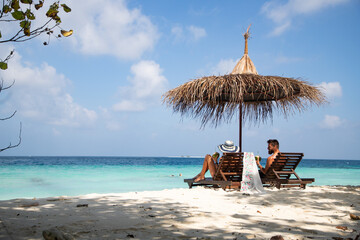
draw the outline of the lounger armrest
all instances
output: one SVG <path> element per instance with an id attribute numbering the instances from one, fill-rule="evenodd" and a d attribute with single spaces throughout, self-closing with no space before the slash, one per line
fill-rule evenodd
<path id="1" fill-rule="evenodd" d="M 301 179 L 293 169 L 292 169 L 289 171 L 276 171 L 273 169 L 272 169 L 275 175 L 279 180 L 280 178 L 279 174 L 294 174 L 298 180 L 302 180 Z"/>

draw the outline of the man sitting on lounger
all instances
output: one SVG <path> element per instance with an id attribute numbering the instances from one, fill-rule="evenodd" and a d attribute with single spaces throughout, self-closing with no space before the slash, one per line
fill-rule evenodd
<path id="1" fill-rule="evenodd" d="M 194 177 L 194 182 L 198 182 L 205 179 L 205 173 L 209 170 L 212 177 L 214 177 L 215 171 L 216 173 L 217 161 L 219 156 L 219 152 L 215 152 L 212 156 L 208 154 L 205 156 L 202 169 L 200 173 Z M 219 150 L 224 153 L 239 152 L 239 147 L 234 145 L 233 141 L 227 140 L 225 143 L 218 146 Z"/>
<path id="2" fill-rule="evenodd" d="M 278 140 L 274 139 L 270 139 L 267 141 L 268 145 L 268 153 L 272 155 L 267 158 L 267 162 L 266 163 L 265 168 L 260 165 L 259 160 L 257 157 L 256 162 L 260 170 L 259 171 L 260 176 L 261 178 L 265 177 L 265 176 L 269 169 L 271 165 L 277 156 L 280 152 L 279 148 L 279 144 Z"/>

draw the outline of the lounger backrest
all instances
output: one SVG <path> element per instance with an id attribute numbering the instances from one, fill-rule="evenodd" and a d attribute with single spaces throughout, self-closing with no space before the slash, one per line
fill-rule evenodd
<path id="1" fill-rule="evenodd" d="M 225 180 L 224 177 L 225 175 L 226 180 L 235 181 L 241 181 L 242 174 L 243 168 L 243 153 L 224 153 L 219 162 L 217 170 L 214 176 L 214 180 Z"/>
<path id="2" fill-rule="evenodd" d="M 281 172 L 288 172 L 292 170 L 295 170 L 298 165 L 302 159 L 304 155 L 303 153 L 289 153 L 281 152 L 276 158 L 270 167 L 270 168 L 266 176 L 266 178 L 270 178 L 271 179 L 276 178 L 275 173 L 272 171 L 274 170 L 277 172 L 281 179 L 289 179 L 291 175 L 292 174 L 284 173 L 278 173 Z"/>

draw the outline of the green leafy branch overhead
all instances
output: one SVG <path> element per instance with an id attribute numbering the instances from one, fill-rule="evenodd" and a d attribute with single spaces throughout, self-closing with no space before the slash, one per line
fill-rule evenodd
<path id="1" fill-rule="evenodd" d="M 44 0 L 40 0 L 36 3 L 32 0 L 2 0 L 2 4 L 0 7 L 0 43 L 13 42 L 23 42 L 34 38 L 42 34 L 46 34 L 49 35 L 49 40 L 43 44 L 48 46 L 51 36 L 55 36 L 57 38 L 70 36 L 73 32 L 72 30 L 68 31 L 61 29 L 60 25 L 61 23 L 61 13 L 67 13 L 71 12 L 71 8 L 57 0 L 51 4 L 48 9 L 44 9 Z M 45 14 L 47 20 L 39 25 L 38 21 L 36 27 L 34 27 L 36 19 L 40 14 Z M 4 70 L 7 69 L 7 62 L 12 54 L 11 54 L 3 60 L 0 59 L 0 69 Z M 11 29 L 16 29 L 16 31 L 10 33 L 10 36 L 3 36 L 3 32 L 9 32 L 7 31 L 3 31 L 4 28 Z M 59 32 L 55 32 L 56 28 L 58 28 Z"/>

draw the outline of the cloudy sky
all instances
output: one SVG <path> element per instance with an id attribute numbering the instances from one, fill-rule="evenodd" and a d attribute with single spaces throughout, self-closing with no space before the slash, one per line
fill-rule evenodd
<path id="1" fill-rule="evenodd" d="M 9 62 L 9 69 L 0 73 L 5 87 L 15 81 L 14 87 L 0 93 L 0 118 L 4 118 L 18 111 L 12 119 L 0 122 L 0 148 L 17 142 L 20 122 L 22 125 L 22 144 L 17 148 L 1 152 L 1 156 L 79 156 L 201 156 L 216 150 L 216 146 L 228 139 L 238 144 L 238 117 L 215 128 L 209 125 L 202 129 L 199 120 L 181 117 L 162 103 L 162 95 L 168 90 L 198 77 L 230 73 L 243 54 L 244 42 L 242 35 L 250 23 L 249 55 L 260 74 L 300 78 L 323 88 L 329 101 L 327 105 L 310 109 L 300 114 L 294 114 L 286 119 L 276 113 L 272 122 L 256 125 L 246 122 L 243 131 L 243 150 L 266 156 L 266 139 L 278 138 L 281 151 L 304 152 L 305 158 L 328 159 L 360 159 L 357 149 L 360 144 L 360 42 L 360 2 L 356 0 L 220 1 L 126 0 L 87 0 L 85 5 L 83 1 L 64 1 L 73 9 L 70 14 L 62 15 L 62 28 L 74 30 L 74 35 L 65 39 L 51 39 L 47 47 L 41 43 L 48 38 L 41 37 L 24 43 L 0 44 L 0 57 L 4 58 L 10 50 L 15 49 L 15 55 Z M 10 31 L 8 26 L 1 23 L 2 34 Z"/>

